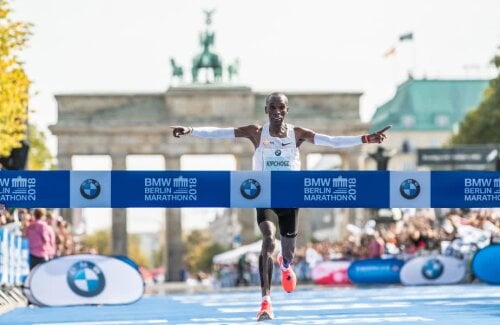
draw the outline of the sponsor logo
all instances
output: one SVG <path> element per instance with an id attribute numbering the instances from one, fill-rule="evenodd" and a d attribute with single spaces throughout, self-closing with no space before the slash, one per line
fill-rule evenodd
<path id="1" fill-rule="evenodd" d="M 86 179 L 81 183 L 80 188 L 80 192 L 83 197 L 90 200 L 94 199 L 98 197 L 101 191 L 101 187 L 98 181 L 94 179 Z"/>
<path id="2" fill-rule="evenodd" d="M 429 259 L 423 266 L 421 271 L 423 276 L 427 279 L 432 280 L 439 278 L 443 273 L 444 269 L 444 265 L 443 264 L 440 260 L 436 259 Z"/>
<path id="3" fill-rule="evenodd" d="M 282 143 L 282 146 L 286 146 L 291 144 L 293 142 L 290 142 L 286 143 Z"/>
<path id="4" fill-rule="evenodd" d="M 93 263 L 89 261 L 80 261 L 71 266 L 67 273 L 67 282 L 72 291 L 76 294 L 85 297 L 93 297 L 99 295 L 103 290 L 105 286 L 105 278 L 102 270 Z"/>
<path id="5" fill-rule="evenodd" d="M 276 150 L 275 152 L 275 156 L 281 156 L 281 150 Z"/>
<path id="6" fill-rule="evenodd" d="M 248 179 L 244 181 L 243 181 L 240 187 L 240 192 L 243 197 L 250 200 L 255 198 L 258 197 L 261 191 L 261 187 L 260 183 L 256 180 L 254 179 Z"/>
<path id="7" fill-rule="evenodd" d="M 409 199 L 415 199 L 420 193 L 420 184 L 414 179 L 405 179 L 400 185 L 400 193 L 404 198 Z"/>

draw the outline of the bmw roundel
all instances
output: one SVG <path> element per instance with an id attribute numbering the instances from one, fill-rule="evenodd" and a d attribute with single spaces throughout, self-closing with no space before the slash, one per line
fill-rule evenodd
<path id="1" fill-rule="evenodd" d="M 261 191 L 261 186 L 259 182 L 257 180 L 253 179 L 248 179 L 244 181 L 243 181 L 240 187 L 240 191 L 243 197 L 250 200 L 255 198 L 258 197 Z"/>
<path id="2" fill-rule="evenodd" d="M 89 261 L 79 261 L 70 268 L 67 273 L 67 282 L 72 291 L 76 294 L 85 297 L 92 297 L 96 296 L 102 292 L 105 286 L 105 278 L 102 270 L 93 263 Z"/>
<path id="3" fill-rule="evenodd" d="M 99 196 L 99 195 L 101 191 L 101 187 L 98 181 L 94 179 L 86 179 L 81 183 L 80 188 L 80 192 L 83 197 L 90 200 L 94 199 Z"/>
<path id="4" fill-rule="evenodd" d="M 281 156 L 281 149 L 280 151 L 279 149 L 275 151 L 275 156 Z"/>
<path id="5" fill-rule="evenodd" d="M 444 266 L 443 263 L 439 260 L 434 258 L 427 261 L 422 267 L 422 274 L 426 279 L 433 280 L 438 278 L 442 275 L 444 270 Z"/>
<path id="6" fill-rule="evenodd" d="M 420 184 L 414 179 L 405 179 L 400 185 L 400 193 L 404 198 L 409 199 L 415 199 L 420 193 Z"/>

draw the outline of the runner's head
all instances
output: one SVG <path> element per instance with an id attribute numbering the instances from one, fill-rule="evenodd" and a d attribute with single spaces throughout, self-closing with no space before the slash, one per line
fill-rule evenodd
<path id="1" fill-rule="evenodd" d="M 288 113 L 288 98 L 283 93 L 279 93 L 275 92 L 267 96 L 266 101 L 265 111 L 268 116 L 270 124 L 280 125 L 283 123 L 287 113 Z"/>

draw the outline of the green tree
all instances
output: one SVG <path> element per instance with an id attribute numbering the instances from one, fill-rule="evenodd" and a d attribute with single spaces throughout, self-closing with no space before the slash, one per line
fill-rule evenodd
<path id="1" fill-rule="evenodd" d="M 82 245 L 87 249 L 93 248 L 97 250 L 98 254 L 105 255 L 112 255 L 111 246 L 111 234 L 110 230 L 100 230 L 90 234 L 85 235 L 82 239 Z M 136 263 L 141 266 L 149 267 L 150 266 L 144 254 L 140 249 L 140 237 L 134 234 L 128 235 L 128 257 Z"/>
<path id="2" fill-rule="evenodd" d="M 144 267 L 151 267 L 150 263 L 149 263 L 147 258 L 141 250 L 140 247 L 140 237 L 136 234 L 132 234 L 128 236 L 128 257 L 134 261 L 137 264 Z"/>
<path id="3" fill-rule="evenodd" d="M 451 137 L 451 144 L 477 144 L 500 143 L 500 60 L 500 56 L 498 55 L 492 60 L 499 74 L 496 78 L 492 79 L 484 93 L 482 101 L 476 109 L 469 111 L 460 123 L 459 132 Z"/>
<path id="4" fill-rule="evenodd" d="M 164 255 L 165 245 L 163 244 L 162 243 L 158 249 L 153 251 L 152 256 L 152 266 L 155 267 L 159 267 L 163 266 L 164 262 Z"/>
<path id="5" fill-rule="evenodd" d="M 29 100 L 29 92 L 30 82 L 17 55 L 18 52 L 23 49 L 30 34 L 30 29 L 31 25 L 27 23 L 14 21 L 9 18 L 11 11 L 6 0 L 0 0 L 0 157 L 8 157 L 13 149 L 21 147 L 21 141 L 26 138 L 26 131 L 27 111 Z"/>
<path id="6" fill-rule="evenodd" d="M 212 237 L 207 231 L 194 230 L 185 238 L 185 245 L 186 251 L 185 258 L 187 270 L 193 273 L 200 271 L 209 272 L 212 270 L 212 262 L 213 256 L 224 251 L 226 248 L 213 242 Z"/>
<path id="7" fill-rule="evenodd" d="M 82 245 L 88 249 L 93 248 L 97 250 L 98 254 L 107 255 L 111 255 L 111 234 L 109 230 L 100 230 L 90 234 L 85 235 L 82 239 Z"/>
<path id="8" fill-rule="evenodd" d="M 29 151 L 28 164 L 28 170 L 49 170 L 54 169 L 54 165 L 53 156 L 49 150 L 46 143 L 47 141 L 45 134 L 37 129 L 36 125 L 29 124 L 29 132 L 28 130 L 30 147 Z"/>

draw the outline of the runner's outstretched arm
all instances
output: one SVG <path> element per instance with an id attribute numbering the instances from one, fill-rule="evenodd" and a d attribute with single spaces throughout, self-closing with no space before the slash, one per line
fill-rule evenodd
<path id="1" fill-rule="evenodd" d="M 333 136 L 317 133 L 311 130 L 302 128 L 296 128 L 297 140 L 298 145 L 304 142 L 312 143 L 318 145 L 329 146 L 334 148 L 338 148 L 349 147 L 359 145 L 365 143 L 382 143 L 386 138 L 385 132 L 392 126 L 390 124 L 382 129 L 374 133 L 365 135 L 357 136 Z"/>

